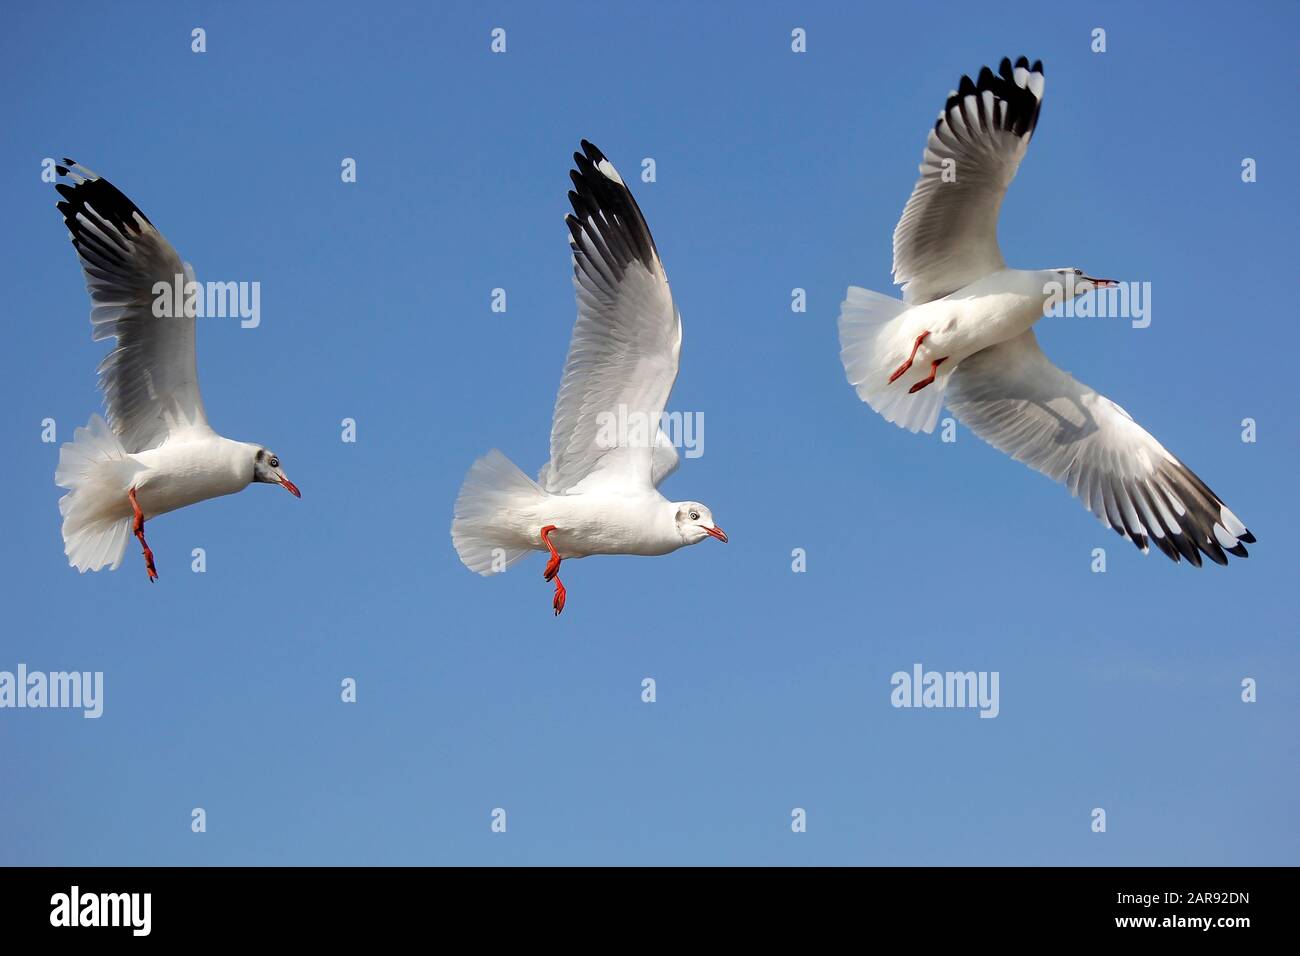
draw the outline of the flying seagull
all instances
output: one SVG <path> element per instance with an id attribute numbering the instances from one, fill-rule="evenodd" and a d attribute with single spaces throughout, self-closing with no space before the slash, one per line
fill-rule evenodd
<path id="1" fill-rule="evenodd" d="M 1099 519 L 1146 553 L 1152 543 L 1171 559 L 1201 566 L 1201 554 L 1222 565 L 1230 554 L 1244 558 L 1255 538 L 1204 482 L 1114 403 L 1053 365 L 1037 344 L 1032 325 L 1060 298 L 1117 284 L 1073 269 L 1019 270 L 1006 267 L 995 236 L 1000 205 L 1035 130 L 1044 88 L 1043 64 L 1020 57 L 1014 65 L 1004 57 L 996 73 L 984 66 L 975 82 L 965 75 L 950 95 L 927 142 L 917 182 L 894 232 L 893 279 L 903 287 L 903 301 L 850 285 L 839 318 L 842 363 L 859 396 L 886 419 L 912 431 L 932 432 L 945 399 L 952 412 L 986 442 L 1068 487 Z"/>
<path id="2" fill-rule="evenodd" d="M 253 482 L 276 484 L 301 498 L 298 488 L 284 474 L 278 456 L 261 445 L 224 439 L 209 426 L 199 390 L 196 367 L 194 304 L 183 304 L 178 316 L 154 290 L 196 281 L 194 272 L 150 221 L 123 193 L 88 169 L 67 158 L 55 171 L 69 181 L 55 184 L 64 201 L 57 202 L 82 266 L 91 300 L 92 339 L 116 338 L 116 346 L 98 366 L 108 421 L 96 414 L 61 447 L 54 481 L 69 492 L 60 499 L 63 538 L 70 565 L 82 571 L 118 568 L 131 533 L 139 540 L 150 582 L 158 578 L 153 556 L 144 536 L 144 521 L 196 502 L 240 491 Z"/>
<path id="3" fill-rule="evenodd" d="M 659 424 L 678 370 L 682 329 L 662 263 L 640 208 L 611 162 L 592 144 L 583 140 L 570 175 L 575 188 L 568 195 L 574 213 L 567 215 L 578 312 L 554 410 L 549 459 L 535 483 L 495 448 L 472 464 L 456 500 L 450 536 L 464 565 L 483 576 L 503 571 L 533 550 L 550 552 L 543 577 L 556 583 L 552 605 L 557 616 L 565 607 L 566 591 L 558 575 L 562 559 L 601 554 L 662 555 L 709 538 L 728 541 L 707 507 L 695 501 L 669 502 L 656 487 L 679 466 L 678 454 Z"/>

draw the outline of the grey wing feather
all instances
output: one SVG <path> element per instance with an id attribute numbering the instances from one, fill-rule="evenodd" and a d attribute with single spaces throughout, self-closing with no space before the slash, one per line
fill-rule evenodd
<path id="1" fill-rule="evenodd" d="M 1061 483 L 1106 525 L 1146 552 L 1151 543 L 1174 561 L 1184 558 L 1198 567 L 1203 553 L 1218 564 L 1227 564 L 1227 554 L 1247 558 L 1245 545 L 1256 540 L 1238 518 L 1202 480 L 1139 425 L 1121 407 L 1053 365 L 1039 347 L 1032 329 L 1015 338 L 967 357 L 954 372 L 948 386 L 947 403 L 955 415 L 985 441 L 1019 461 Z"/>
<path id="2" fill-rule="evenodd" d="M 58 203 L 81 263 L 92 304 L 92 339 L 116 338 L 116 346 L 103 360 L 98 368 L 109 423 L 127 450 L 132 453 L 156 447 L 168 438 L 187 431 L 210 433 L 198 385 L 195 351 L 195 320 L 191 309 L 187 315 L 183 296 L 166 298 L 163 317 L 155 314 L 159 282 L 171 289 L 195 280 L 193 271 L 139 209 L 112 184 L 70 160 L 56 170 L 69 181 L 55 184 L 64 201 Z"/>

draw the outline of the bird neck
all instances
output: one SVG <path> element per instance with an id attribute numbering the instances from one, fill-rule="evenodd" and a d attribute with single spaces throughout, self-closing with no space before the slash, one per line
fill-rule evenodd
<path id="1" fill-rule="evenodd" d="M 233 468 L 240 477 L 246 479 L 250 484 L 256 480 L 256 456 L 261 446 L 255 443 L 233 441 L 229 441 Z"/>
<path id="2" fill-rule="evenodd" d="M 651 524 L 654 537 L 662 542 L 670 550 L 676 550 L 690 543 L 682 534 L 682 530 L 676 519 L 679 508 L 679 504 L 662 498 L 657 504 Z"/>

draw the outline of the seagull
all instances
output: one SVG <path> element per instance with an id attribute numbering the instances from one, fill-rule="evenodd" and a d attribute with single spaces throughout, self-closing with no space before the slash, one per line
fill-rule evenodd
<path id="1" fill-rule="evenodd" d="M 842 363 L 859 396 L 885 419 L 911 431 L 932 432 L 943 403 L 984 441 L 1067 487 L 1096 517 L 1146 553 L 1152 543 L 1170 559 L 1202 566 L 1202 553 L 1217 564 L 1227 564 L 1228 553 L 1244 559 L 1255 537 L 1202 480 L 1117 405 L 1055 366 L 1039 347 L 1032 327 L 1057 301 L 1118 284 L 1074 269 L 1019 270 L 1006 267 L 997 242 L 998 210 L 1036 129 L 1044 88 L 1043 64 L 1020 57 L 1014 64 L 1005 57 L 996 73 L 985 65 L 974 82 L 966 75 L 951 93 L 928 138 L 918 180 L 893 234 L 893 277 L 903 290 L 903 300 L 850 285 L 839 318 Z"/>
<path id="2" fill-rule="evenodd" d="M 81 571 L 118 568 L 131 533 L 139 540 L 149 581 L 159 577 L 143 530 L 146 520 L 203 500 L 237 492 L 254 482 L 277 484 L 299 498 L 301 492 L 284 474 L 278 456 L 261 445 L 224 439 L 209 426 L 198 386 L 195 349 L 195 304 L 190 300 L 175 317 L 155 289 L 196 282 L 194 272 L 144 214 L 112 184 L 71 159 L 54 168 L 63 179 L 55 187 L 64 200 L 57 203 L 82 266 L 91 301 L 92 339 L 116 338 L 116 346 L 98 366 L 107 419 L 96 414 L 61 447 L 54 481 L 69 491 L 59 501 L 65 550 L 70 565 Z"/>
<path id="3" fill-rule="evenodd" d="M 600 554 L 663 555 L 710 538 L 728 542 L 708 507 L 696 501 L 670 502 L 656 488 L 679 464 L 678 452 L 659 424 L 678 371 L 682 328 L 662 263 L 640 208 L 612 163 L 592 144 L 583 139 L 570 174 L 574 189 L 567 194 L 574 212 L 567 217 L 578 313 L 555 405 L 548 460 L 535 483 L 496 448 L 472 463 L 455 502 L 451 538 L 461 560 L 471 570 L 485 576 L 503 571 L 531 551 L 550 552 L 543 578 L 555 584 L 552 606 L 557 617 L 565 606 L 566 590 L 558 575 L 562 560 Z"/>

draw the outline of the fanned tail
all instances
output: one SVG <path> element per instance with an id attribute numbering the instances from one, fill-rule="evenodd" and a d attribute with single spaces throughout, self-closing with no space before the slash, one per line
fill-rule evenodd
<path id="1" fill-rule="evenodd" d="M 450 536 L 462 562 L 471 570 L 482 576 L 502 572 L 533 549 L 512 527 L 508 517 L 520 508 L 546 497 L 546 493 L 501 452 L 494 449 L 473 463 L 465 478 L 456 500 Z"/>
<path id="2" fill-rule="evenodd" d="M 933 384 L 909 394 L 909 387 L 929 374 L 929 363 L 919 359 L 907 373 L 891 383 L 890 375 L 910 354 L 914 341 L 905 319 L 909 306 L 902 300 L 851 285 L 841 306 L 839 321 L 842 361 L 848 379 L 863 400 L 887 420 L 911 431 L 932 432 L 943 404 L 944 392 L 953 368 L 940 366 Z"/>
<path id="3" fill-rule="evenodd" d="M 94 415 L 86 426 L 75 429 L 73 441 L 62 445 L 55 474 L 55 484 L 70 491 L 60 499 L 59 508 L 63 516 L 62 535 L 70 565 L 82 572 L 100 570 L 106 566 L 113 571 L 119 566 L 131 532 L 132 516 L 127 496 L 136 467 L 116 435 L 101 416 Z"/>

